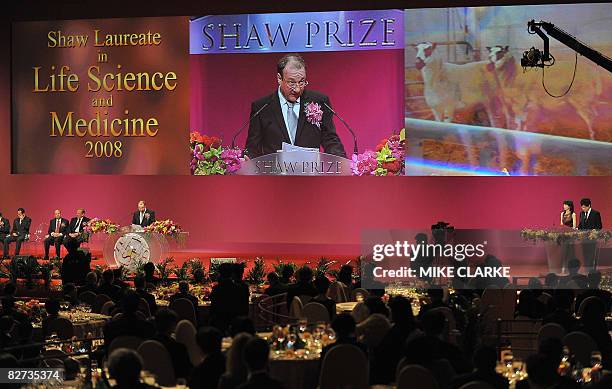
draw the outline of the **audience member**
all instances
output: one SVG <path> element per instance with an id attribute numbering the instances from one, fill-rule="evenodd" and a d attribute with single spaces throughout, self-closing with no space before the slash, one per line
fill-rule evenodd
<path id="1" fill-rule="evenodd" d="M 137 315 L 138 307 L 140 301 L 140 297 L 134 290 L 127 290 L 121 302 L 122 313 L 117 315 L 111 320 L 106 323 L 103 330 L 105 347 L 108 347 L 116 337 L 126 335 L 139 337 L 145 339 L 151 339 L 155 332 L 155 327 L 148 321 Z"/>
<path id="2" fill-rule="evenodd" d="M 248 369 L 243 358 L 243 352 L 245 347 L 249 340 L 253 338 L 253 336 L 242 332 L 234 337 L 230 348 L 227 353 L 226 366 L 226 371 L 221 377 L 219 382 L 218 389 L 234 389 L 246 382 L 248 374 Z"/>
<path id="3" fill-rule="evenodd" d="M 241 287 L 237 285 L 232 279 L 232 268 L 230 263 L 223 263 L 218 267 L 219 279 L 217 285 L 213 288 L 210 296 L 211 306 L 211 323 L 223 333 L 225 333 L 233 319 L 238 316 L 248 316 L 248 312 L 249 296 L 244 295 Z M 247 309 L 244 310 L 245 304 Z"/>
<path id="4" fill-rule="evenodd" d="M 69 303 L 71 307 L 75 307 L 81 303 L 77 297 L 77 290 L 76 286 L 72 283 L 68 283 L 63 285 L 63 300 Z"/>
<path id="5" fill-rule="evenodd" d="M 122 297 L 122 291 L 120 287 L 114 284 L 114 274 L 113 270 L 108 269 L 103 272 L 102 277 L 102 281 L 98 287 L 97 294 L 102 294 L 106 295 L 112 299 L 116 303 L 120 301 Z"/>
<path id="6" fill-rule="evenodd" d="M 246 382 L 238 387 L 240 389 L 282 389 L 283 385 L 277 380 L 268 375 L 267 368 L 270 350 L 267 341 L 261 338 L 254 337 L 249 340 L 245 346 L 243 354 L 248 370 L 248 378 Z"/>
<path id="7" fill-rule="evenodd" d="M 281 274 L 279 275 L 281 284 L 288 285 L 292 283 L 293 278 L 295 271 L 294 267 L 290 265 L 285 265 L 287 266 L 282 267 Z"/>
<path id="8" fill-rule="evenodd" d="M 553 301 L 554 311 L 543 318 L 543 324 L 554 323 L 558 324 L 564 328 L 568 333 L 574 331 L 578 328 L 578 321 L 572 314 L 571 307 L 574 296 L 574 292 L 572 290 L 564 289 L 556 289 L 553 294 Z"/>
<path id="9" fill-rule="evenodd" d="M 151 262 L 147 262 L 143 267 L 144 275 L 146 283 L 149 284 L 156 286 L 158 285 L 160 281 L 158 277 L 155 276 L 155 265 Z M 147 288 L 148 290 L 148 285 Z"/>
<path id="10" fill-rule="evenodd" d="M 83 293 L 87 291 L 94 292 L 92 293 L 97 293 L 98 291 L 98 277 L 96 273 L 97 272 L 91 271 L 86 275 L 85 284 L 85 285 L 78 287 L 78 294 L 79 296 Z"/>
<path id="11" fill-rule="evenodd" d="M 312 281 L 313 277 L 313 272 L 311 268 L 307 266 L 304 266 L 298 270 L 297 275 L 297 282 L 288 286 L 287 295 L 287 305 L 289 308 L 294 297 L 303 295 L 313 297 L 317 295 L 317 291 L 314 286 Z"/>
<path id="12" fill-rule="evenodd" d="M 605 319 L 606 313 L 606 306 L 604 302 L 598 299 L 594 299 L 585 302 L 580 320 L 581 330 L 592 338 L 597 345 L 597 349 L 601 352 L 602 358 L 602 364 L 605 369 L 612 369 L 612 342 Z"/>
<path id="13" fill-rule="evenodd" d="M 1 316 L 8 316 L 12 317 L 15 321 L 22 322 L 30 322 L 30 318 L 24 313 L 20 311 L 15 308 L 15 298 L 8 296 L 7 297 L 3 297 L 1 302 L 2 306 L 2 310 L 0 313 Z"/>
<path id="14" fill-rule="evenodd" d="M 217 389 L 220 378 L 225 372 L 226 366 L 226 362 L 225 357 L 221 351 L 223 335 L 219 330 L 213 327 L 203 327 L 198 330 L 196 338 L 197 343 L 201 350 L 203 355 L 203 361 L 192 370 L 189 380 L 189 388 L 196 389 Z"/>
<path id="15" fill-rule="evenodd" d="M 461 350 L 455 345 L 443 339 L 443 333 L 446 327 L 446 318 L 441 312 L 431 311 L 425 314 L 422 319 L 422 327 L 429 341 L 435 359 L 445 359 L 450 363 L 457 374 L 467 373 L 471 371 L 471 366 L 469 360 L 465 358 Z"/>
<path id="16" fill-rule="evenodd" d="M 158 308 L 157 305 L 156 300 L 154 295 L 146 291 L 146 282 L 144 276 L 138 274 L 134 279 L 134 285 L 136 293 L 143 299 L 147 302 L 151 315 L 155 316 Z"/>
<path id="17" fill-rule="evenodd" d="M 172 361 L 176 378 L 188 378 L 192 366 L 187 349 L 185 345 L 176 341 L 172 336 L 174 332 L 177 322 L 177 316 L 175 312 L 169 309 L 164 308 L 159 310 L 155 316 L 156 333 L 153 339 L 159 342 L 165 347 L 169 354 Z"/>
<path id="18" fill-rule="evenodd" d="M 448 388 L 456 373 L 448 360 L 439 358 L 435 350 L 435 345 L 432 344 L 433 338 L 424 336 L 420 336 L 408 341 L 405 345 L 404 350 L 404 359 L 399 363 L 408 364 L 414 364 L 419 365 L 429 370 L 436 380 L 440 388 Z"/>
<path id="19" fill-rule="evenodd" d="M 474 352 L 473 363 L 475 368 L 473 372 L 458 376 L 451 382 L 450 389 L 460 388 L 461 386 L 473 381 L 485 382 L 494 389 L 507 389 L 509 386 L 508 380 L 496 372 L 497 356 L 495 348 L 487 346 L 481 346 Z"/>
<path id="20" fill-rule="evenodd" d="M 366 346 L 357 340 L 355 332 L 356 328 L 356 324 L 354 318 L 349 314 L 343 313 L 336 316 L 331 325 L 331 326 L 335 333 L 336 337 L 336 342 L 323 347 L 320 360 L 323 361 L 324 357 L 328 351 L 339 345 L 346 344 L 354 345 L 363 351 L 366 356 L 368 354 Z"/>
<path id="21" fill-rule="evenodd" d="M 342 282 L 344 285 L 350 289 L 354 289 L 353 274 L 353 267 L 349 265 L 345 264 L 346 265 L 342 265 L 338 272 L 336 279 L 338 282 Z"/>
<path id="22" fill-rule="evenodd" d="M 189 292 L 189 283 L 186 281 L 179 281 L 179 291 L 170 297 L 170 301 L 171 303 L 176 300 L 181 298 L 189 300 L 193 305 L 196 310 L 198 306 L 198 298 L 194 295 Z"/>
<path id="23" fill-rule="evenodd" d="M 50 325 L 53 321 L 59 317 L 59 313 L 61 305 L 59 300 L 53 298 L 49 298 L 45 303 L 45 310 L 47 313 L 47 317 L 44 318 L 42 322 L 42 332 L 45 339 L 51 335 Z"/>
<path id="24" fill-rule="evenodd" d="M 143 363 L 141 358 L 136 351 L 124 348 L 120 348 L 113 351 L 108 358 L 108 364 L 110 376 L 112 378 L 116 381 L 115 389 L 153 389 L 154 387 L 141 382 L 140 379 Z"/>
<path id="25" fill-rule="evenodd" d="M 269 296 L 274 296 L 279 295 L 286 292 L 288 286 L 282 283 L 281 282 L 279 276 L 275 272 L 271 272 L 267 274 L 267 279 L 269 286 L 266 288 L 264 293 Z"/>
<path id="26" fill-rule="evenodd" d="M 330 284 L 330 282 L 326 276 L 320 275 L 315 279 L 314 284 L 317 291 L 317 295 L 310 301 L 322 304 L 328 310 L 330 320 L 333 320 L 336 314 L 336 302 L 327 296 L 327 294 Z"/>

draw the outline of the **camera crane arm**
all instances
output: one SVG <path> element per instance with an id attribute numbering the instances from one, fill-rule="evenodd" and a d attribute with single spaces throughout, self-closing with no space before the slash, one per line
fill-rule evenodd
<path id="1" fill-rule="evenodd" d="M 541 30 L 543 30 L 549 35 L 568 47 L 600 66 L 612 73 L 612 60 L 606 56 L 577 40 L 577 39 L 566 32 L 560 29 L 553 24 L 545 21 L 535 22 L 535 20 L 528 21 L 528 29 L 530 33 L 534 33 L 538 35 L 543 39 L 544 43 L 543 62 L 550 61 L 549 42 L 548 36 Z"/>

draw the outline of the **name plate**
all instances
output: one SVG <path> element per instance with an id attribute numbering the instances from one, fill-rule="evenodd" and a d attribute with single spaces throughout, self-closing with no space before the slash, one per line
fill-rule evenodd
<path id="1" fill-rule="evenodd" d="M 241 168 L 234 174 L 243 175 L 285 175 L 308 176 L 351 176 L 351 160 L 330 154 L 317 152 L 297 151 L 290 152 L 278 152 L 258 157 L 242 163 Z"/>

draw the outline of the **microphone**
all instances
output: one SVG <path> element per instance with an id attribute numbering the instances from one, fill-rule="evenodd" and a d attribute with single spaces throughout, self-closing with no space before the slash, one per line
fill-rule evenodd
<path id="1" fill-rule="evenodd" d="M 251 121 L 259 115 L 266 107 L 270 105 L 270 102 L 269 102 L 265 104 L 250 117 L 239 129 L 235 134 L 232 139 L 232 142 L 231 147 L 234 148 L 236 139 Z"/>
<path id="2" fill-rule="evenodd" d="M 354 142 L 354 154 L 358 154 L 357 138 L 356 137 L 355 133 L 344 119 L 337 114 L 326 102 L 323 102 L 324 106 L 335 116 L 341 121 L 351 134 L 353 138 Z"/>

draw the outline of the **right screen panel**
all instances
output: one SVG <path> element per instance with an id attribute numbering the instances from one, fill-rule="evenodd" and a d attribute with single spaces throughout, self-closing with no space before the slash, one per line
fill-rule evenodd
<path id="1" fill-rule="evenodd" d="M 405 121 L 407 141 L 407 158 L 406 171 L 408 175 L 612 175 L 612 74 L 576 52 L 554 38 L 550 38 L 550 52 L 554 60 L 548 61 L 544 68 L 520 66 L 523 55 L 533 47 L 543 51 L 543 38 L 528 32 L 527 24 L 530 20 L 549 22 L 608 58 L 612 52 L 612 4 L 571 4 L 563 5 L 413 9 L 405 11 Z"/>

